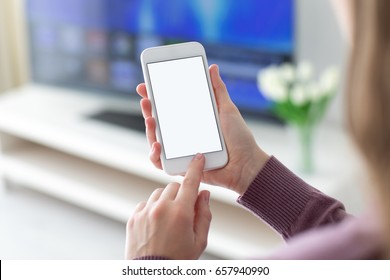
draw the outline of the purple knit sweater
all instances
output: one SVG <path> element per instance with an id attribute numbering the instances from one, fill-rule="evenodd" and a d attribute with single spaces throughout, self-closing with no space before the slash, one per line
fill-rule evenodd
<path id="1" fill-rule="evenodd" d="M 343 205 L 338 201 L 324 194 L 307 184 L 290 171 L 274 157 L 271 157 L 264 167 L 260 171 L 245 193 L 236 200 L 255 215 L 267 223 L 283 236 L 287 243 L 265 258 L 270 259 L 368 259 L 380 257 L 381 247 L 379 223 L 374 211 L 358 218 L 354 218 L 346 213 Z M 165 259 L 157 256 L 146 256 L 138 259 Z M 258 237 L 261 238 L 261 232 Z"/>
<path id="2" fill-rule="evenodd" d="M 239 197 L 237 201 L 271 226 L 286 239 L 288 239 L 297 234 L 311 228 L 330 223 L 336 223 L 347 217 L 344 206 L 336 200 L 323 194 L 303 181 L 289 170 L 274 157 L 270 159 L 256 177 L 242 197 Z"/>

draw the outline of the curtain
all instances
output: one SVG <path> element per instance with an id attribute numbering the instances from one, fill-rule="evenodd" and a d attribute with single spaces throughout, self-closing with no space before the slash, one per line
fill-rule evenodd
<path id="1" fill-rule="evenodd" d="M 24 12 L 24 0 L 0 0 L 0 93 L 4 91 L 24 84 L 28 79 L 28 72 L 27 45 L 26 30 Z"/>

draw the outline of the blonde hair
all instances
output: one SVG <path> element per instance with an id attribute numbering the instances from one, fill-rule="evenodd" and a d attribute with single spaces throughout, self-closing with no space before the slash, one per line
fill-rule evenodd
<path id="1" fill-rule="evenodd" d="M 355 24 L 350 61 L 347 91 L 347 110 L 349 126 L 351 134 L 367 163 L 370 174 L 374 181 L 381 204 L 386 231 L 387 244 L 386 257 L 390 258 L 390 0 L 355 0 L 353 8 L 353 18 Z"/>

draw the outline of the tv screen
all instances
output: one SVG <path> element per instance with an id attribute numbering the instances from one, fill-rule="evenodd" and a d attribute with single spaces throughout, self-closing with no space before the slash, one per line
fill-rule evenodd
<path id="1" fill-rule="evenodd" d="M 27 11 L 29 28 L 32 78 L 35 82 L 82 89 L 130 98 L 138 98 L 135 89 L 136 85 L 143 81 L 139 57 L 142 50 L 148 47 L 188 41 L 199 41 L 204 45 L 210 63 L 217 63 L 233 100 L 242 112 L 261 114 L 267 113 L 270 104 L 257 89 L 256 77 L 259 70 L 265 66 L 293 60 L 294 50 L 294 7 L 293 0 L 106 0 L 27 0 Z"/>

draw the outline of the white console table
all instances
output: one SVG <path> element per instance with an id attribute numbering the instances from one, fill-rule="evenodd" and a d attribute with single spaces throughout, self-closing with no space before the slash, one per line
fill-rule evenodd
<path id="1" fill-rule="evenodd" d="M 149 150 L 144 134 L 86 118 L 87 115 L 105 109 L 109 101 L 100 96 L 84 94 L 76 91 L 36 85 L 28 85 L 0 96 L 0 131 L 2 170 L 2 177 L 5 186 L 15 184 L 39 191 L 122 222 L 126 222 L 138 202 L 147 199 L 152 190 L 174 180 L 181 181 L 180 177 L 173 178 L 154 168 L 149 161 Z M 225 189 L 203 184 L 201 188 L 210 190 L 213 217 L 207 251 L 223 258 L 241 258 L 254 255 L 261 256 L 266 254 L 283 242 L 273 230 L 235 203 L 237 195 Z M 311 176 L 303 176 L 307 181 L 328 194 L 342 199 L 352 212 L 357 214 L 361 209 L 362 193 L 360 189 L 360 178 L 355 156 L 350 143 L 343 131 L 325 126 L 318 131 L 316 149 L 318 173 Z M 286 131 L 281 127 L 249 121 L 251 127 L 259 144 L 269 153 L 275 155 L 288 166 L 293 168 Z"/>

